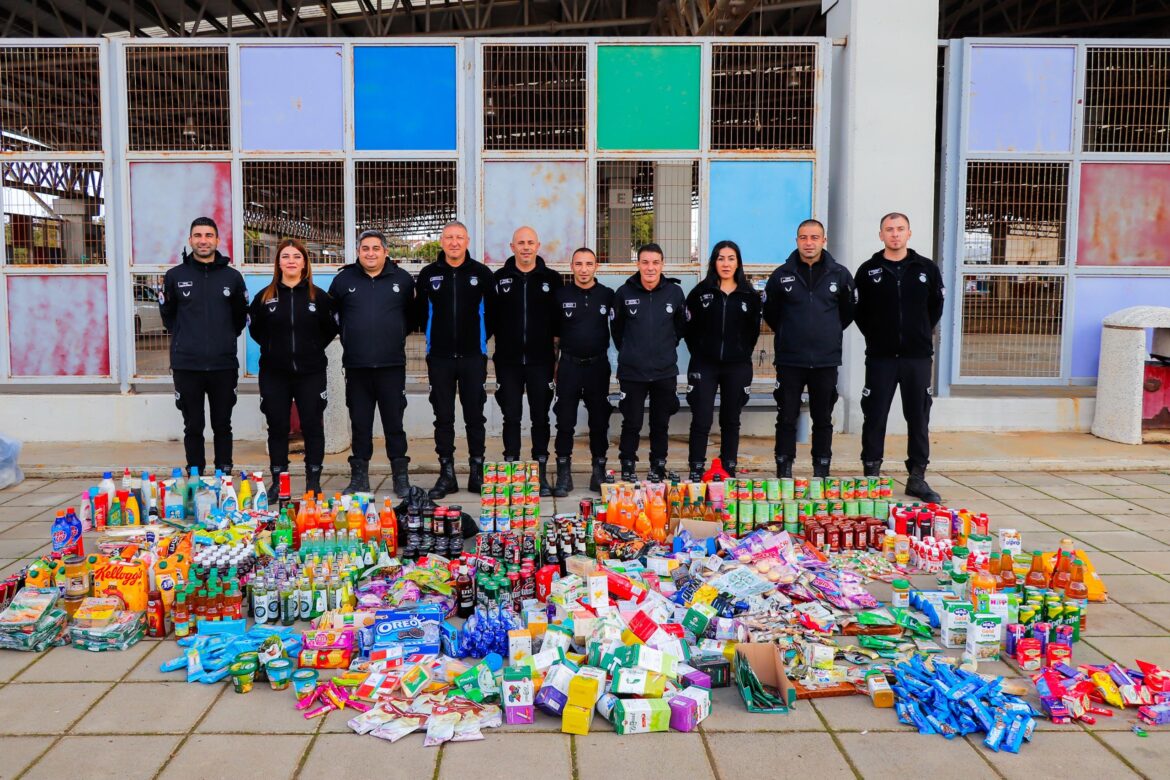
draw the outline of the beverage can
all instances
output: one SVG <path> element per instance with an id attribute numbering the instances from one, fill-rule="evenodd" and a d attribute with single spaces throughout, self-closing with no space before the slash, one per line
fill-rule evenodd
<path id="1" fill-rule="evenodd" d="M 770 502 L 776 502 L 781 500 L 781 489 L 780 480 L 775 478 L 770 478 L 765 481 L 765 497 Z"/>

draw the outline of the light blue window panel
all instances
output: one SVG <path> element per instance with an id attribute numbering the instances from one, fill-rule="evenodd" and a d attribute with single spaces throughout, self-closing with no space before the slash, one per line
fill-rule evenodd
<path id="1" fill-rule="evenodd" d="M 701 257 L 703 274 L 710 250 L 718 241 L 729 239 L 740 245 L 744 263 L 761 263 L 777 265 L 783 262 L 795 247 L 795 237 L 799 223 L 813 216 L 813 163 L 809 161 L 713 161 L 710 167 L 709 245 L 705 256 Z"/>
<path id="2" fill-rule="evenodd" d="M 972 47 L 970 61 L 968 128 L 968 151 L 975 152 L 1066 152 L 1071 151 L 1074 105 L 1075 48 L 1071 47 L 1013 46 L 980 46 Z"/>

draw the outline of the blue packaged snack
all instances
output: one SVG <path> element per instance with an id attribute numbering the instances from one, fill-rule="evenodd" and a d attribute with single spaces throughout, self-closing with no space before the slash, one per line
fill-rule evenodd
<path id="1" fill-rule="evenodd" d="M 426 604 L 407 609 L 379 610 L 374 614 L 372 649 L 396 645 L 402 647 L 404 656 L 414 654 L 437 655 L 441 648 L 441 625 L 445 616 L 445 610 L 439 605 Z"/>

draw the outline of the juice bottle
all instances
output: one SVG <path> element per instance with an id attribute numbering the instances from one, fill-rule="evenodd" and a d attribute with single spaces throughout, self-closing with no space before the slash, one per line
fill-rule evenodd
<path id="1" fill-rule="evenodd" d="M 1054 590 L 1061 591 L 1065 591 L 1072 579 L 1071 564 L 1071 555 L 1066 553 L 1063 550 L 1058 552 L 1058 557 L 1056 566 L 1051 580 L 1050 587 Z"/>
<path id="2" fill-rule="evenodd" d="M 988 572 L 994 580 L 996 584 L 996 590 L 1000 589 L 1000 559 L 992 553 L 986 565 Z"/>
<path id="3" fill-rule="evenodd" d="M 1080 630 L 1083 634 L 1086 629 L 1087 621 L 1086 621 L 1088 597 L 1088 588 L 1084 581 L 1085 569 L 1083 561 L 1077 558 L 1072 565 L 1071 578 L 1065 590 L 1065 595 L 1068 600 L 1076 603 L 1080 608 Z"/>
<path id="4" fill-rule="evenodd" d="M 1006 592 L 1016 592 L 1018 589 L 1018 580 L 1014 570 L 1014 562 L 1010 552 L 1006 550 L 1002 552 L 1000 562 L 1000 590 Z"/>
<path id="5" fill-rule="evenodd" d="M 651 523 L 645 512 L 641 511 L 637 515 L 634 526 L 634 531 L 640 536 L 644 538 L 650 538 L 652 528 Z"/>
<path id="6" fill-rule="evenodd" d="M 392 556 L 397 554 L 397 522 L 396 515 L 389 498 L 386 498 L 379 519 L 379 528 L 381 540 L 385 546 L 387 553 Z"/>
<path id="7" fill-rule="evenodd" d="M 1034 550 L 1031 567 L 1025 577 L 1024 583 L 1026 587 L 1043 589 L 1048 587 L 1049 582 L 1049 578 L 1044 568 L 1042 554 L 1040 550 Z"/>
<path id="8" fill-rule="evenodd" d="M 365 523 L 365 518 L 359 502 L 355 499 L 351 501 L 348 511 L 346 513 L 346 522 L 345 527 L 352 532 L 360 535 Z"/>
<path id="9" fill-rule="evenodd" d="M 373 500 L 368 502 L 364 516 L 360 537 L 363 542 L 376 541 L 380 534 L 380 519 L 378 510 Z"/>
<path id="10" fill-rule="evenodd" d="M 187 602 L 187 594 L 184 592 L 180 592 L 176 595 L 172 613 L 175 633 L 176 637 L 182 638 L 188 636 L 191 630 L 190 623 L 190 614 Z"/>
<path id="11" fill-rule="evenodd" d="M 974 606 L 978 607 L 980 596 L 989 595 L 994 592 L 996 583 L 994 578 L 985 566 L 978 569 L 971 578 L 969 587 L 971 600 Z"/>
<path id="12" fill-rule="evenodd" d="M 667 526 L 667 514 L 665 501 L 661 493 L 655 492 L 652 497 L 647 508 L 647 515 L 649 519 L 651 527 L 651 535 L 657 541 L 664 540 Z"/>

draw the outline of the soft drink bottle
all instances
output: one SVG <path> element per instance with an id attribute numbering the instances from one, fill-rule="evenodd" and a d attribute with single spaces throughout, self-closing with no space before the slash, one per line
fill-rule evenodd
<path id="1" fill-rule="evenodd" d="M 1081 634 L 1086 630 L 1087 622 L 1087 607 L 1089 592 L 1085 580 L 1085 566 L 1082 560 L 1077 557 L 1072 566 L 1071 579 L 1065 591 L 1065 595 L 1068 600 L 1075 602 L 1080 608 L 1079 627 Z"/>
<path id="2" fill-rule="evenodd" d="M 1049 579 L 1044 567 L 1042 554 L 1040 550 L 1034 550 L 1031 567 L 1028 573 L 1026 574 L 1024 583 L 1026 587 L 1033 588 L 1044 589 L 1048 587 Z"/>
<path id="3" fill-rule="evenodd" d="M 392 556 L 397 555 L 398 546 L 397 533 L 397 522 L 396 515 L 389 498 L 386 498 L 379 520 L 381 540 L 385 547 L 387 553 Z"/>

